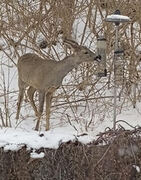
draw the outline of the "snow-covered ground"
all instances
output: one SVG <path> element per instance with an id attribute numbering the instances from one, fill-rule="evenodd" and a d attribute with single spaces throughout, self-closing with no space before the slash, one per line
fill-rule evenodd
<path id="1" fill-rule="evenodd" d="M 75 130 L 72 126 L 68 124 L 63 127 L 53 127 L 48 131 L 38 131 L 38 132 L 31 129 L 31 126 L 28 125 L 31 123 L 29 120 L 24 120 L 25 123 L 20 127 L 20 126 L 16 128 L 1 128 L 0 131 L 0 147 L 4 147 L 4 151 L 11 150 L 17 150 L 23 146 L 26 145 L 28 149 L 32 148 L 34 150 L 33 151 L 42 147 L 47 148 L 58 148 L 60 143 L 66 142 L 71 140 L 72 141 L 78 140 L 79 141 L 83 143 L 89 143 L 98 137 L 96 135 L 100 132 L 104 131 L 106 127 L 108 127 L 112 128 L 113 124 L 112 122 L 112 118 L 110 119 L 106 119 L 102 122 L 97 121 L 93 130 L 88 132 L 84 131 L 84 132 L 81 131 L 80 133 Z M 141 103 L 138 103 L 136 109 L 131 108 L 128 110 L 117 116 L 117 121 L 119 120 L 123 120 L 125 121 L 134 127 L 135 126 L 141 126 Z M 120 123 L 121 125 L 127 129 L 133 129 L 129 125 L 123 122 L 120 122 L 116 124 L 118 125 Z M 35 157 L 35 153 L 31 154 Z"/>

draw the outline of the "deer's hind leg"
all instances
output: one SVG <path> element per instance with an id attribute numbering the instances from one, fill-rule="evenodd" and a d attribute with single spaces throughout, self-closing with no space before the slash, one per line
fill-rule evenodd
<path id="1" fill-rule="evenodd" d="M 17 108 L 16 118 L 18 121 L 20 112 L 21 109 L 21 106 L 23 99 L 26 87 L 27 87 L 26 83 L 25 83 L 20 79 L 18 79 L 19 91 L 18 99 Z"/>
<path id="2" fill-rule="evenodd" d="M 38 117 L 39 115 L 39 113 L 36 106 L 34 102 L 34 101 L 33 97 L 34 99 L 34 94 L 36 90 L 36 89 L 31 86 L 30 86 L 27 91 L 27 94 L 30 101 L 31 106 L 32 106 L 36 116 Z"/>
<path id="3" fill-rule="evenodd" d="M 40 121 L 43 111 L 44 104 L 45 96 L 45 92 L 43 91 L 39 91 L 39 107 L 38 118 L 35 129 L 36 130 L 40 129 L 39 128 Z"/>

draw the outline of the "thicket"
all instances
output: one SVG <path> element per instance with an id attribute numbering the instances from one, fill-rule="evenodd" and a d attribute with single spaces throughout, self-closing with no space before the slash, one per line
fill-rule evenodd
<path id="1" fill-rule="evenodd" d="M 15 79 L 17 79 L 17 72 L 16 67 L 17 59 L 23 54 L 27 52 L 34 52 L 42 57 L 51 59 L 55 61 L 60 61 L 66 54 L 71 53 L 69 49 L 64 46 L 62 41 L 63 37 L 71 38 L 75 40 L 79 43 L 88 47 L 92 50 L 96 52 L 96 39 L 103 34 L 107 40 L 107 64 L 108 76 L 105 78 L 100 78 L 96 76 L 100 70 L 100 65 L 83 63 L 78 69 L 74 69 L 64 80 L 62 86 L 56 93 L 54 96 L 52 108 L 52 118 L 59 117 L 62 124 L 68 122 L 77 130 L 76 124 L 82 125 L 85 130 L 95 125 L 95 119 L 99 118 L 100 121 L 104 120 L 105 116 L 112 113 L 113 100 L 112 92 L 113 86 L 113 58 L 115 35 L 115 31 L 114 26 L 110 23 L 105 22 L 106 16 L 113 13 L 116 9 L 120 10 L 122 14 L 130 17 L 131 21 L 130 23 L 122 24 L 120 27 L 120 45 L 124 50 L 125 72 L 124 81 L 125 82 L 119 85 L 119 90 L 118 113 L 130 103 L 135 107 L 136 102 L 141 100 L 140 72 L 141 64 L 141 5 L 140 0 L 133 1 L 131 0 L 75 0 L 67 1 L 69 0 L 29 0 L 25 1 L 19 0 L 1 0 L 0 3 L 0 83 L 0 108 L 1 126 L 11 126 L 11 118 L 15 116 L 16 106 L 18 91 L 17 85 Z M 27 118 L 31 114 L 29 113 L 21 117 L 22 120 Z M 25 103 L 25 109 L 28 109 L 29 103 Z M 107 91 L 111 93 L 111 96 L 107 95 Z M 74 125 L 71 120 L 76 120 Z M 12 84 L 15 84 L 16 88 L 14 88 Z"/>

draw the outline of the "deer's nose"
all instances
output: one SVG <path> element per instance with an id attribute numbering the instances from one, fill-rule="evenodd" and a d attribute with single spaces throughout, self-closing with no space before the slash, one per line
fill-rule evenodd
<path id="1" fill-rule="evenodd" d="M 98 55 L 93 59 L 99 62 L 101 61 L 101 55 Z"/>

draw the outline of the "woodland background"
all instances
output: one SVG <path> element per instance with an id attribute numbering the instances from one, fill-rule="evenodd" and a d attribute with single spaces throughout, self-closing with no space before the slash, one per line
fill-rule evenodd
<path id="1" fill-rule="evenodd" d="M 56 180 L 111 180 L 136 180 L 141 178 L 140 171 L 141 167 L 140 136 L 141 131 L 140 127 L 132 127 L 130 131 L 126 130 L 121 126 L 115 131 L 109 128 L 103 133 L 98 134 L 97 139 L 87 145 L 78 141 L 90 137 L 84 132 L 96 131 L 95 125 L 97 120 L 100 124 L 107 118 L 112 119 L 113 111 L 113 61 L 115 37 L 115 29 L 113 24 L 105 22 L 106 16 L 114 13 L 116 9 L 120 10 L 122 15 L 128 16 L 132 22 L 120 25 L 120 45 L 124 50 L 124 56 L 123 60 L 124 68 L 124 77 L 119 76 L 118 83 L 118 89 L 117 114 L 129 108 L 135 108 L 140 115 L 139 106 L 136 106 L 141 100 L 141 4 L 140 0 L 55 0 L 1 0 L 0 3 L 0 124 L 1 128 L 0 135 L 0 180 L 37 180 L 41 179 Z M 59 61 L 64 57 L 72 52 L 68 48 L 63 45 L 63 37 L 75 39 L 79 44 L 86 46 L 96 52 L 96 44 L 97 38 L 102 35 L 106 36 L 107 42 L 107 67 L 108 73 L 107 77 L 98 77 L 97 73 L 103 69 L 103 65 L 82 63 L 77 69 L 74 69 L 65 77 L 62 85 L 54 95 L 51 111 L 51 131 L 47 132 L 39 132 L 31 131 L 35 126 L 35 116 L 27 97 L 25 97 L 19 122 L 15 121 L 18 93 L 17 68 L 16 66 L 18 57 L 28 52 L 33 52 L 42 57 L 55 61 Z M 76 131 L 82 130 L 80 135 L 72 133 L 71 138 L 74 140 L 66 142 L 70 134 L 69 130 L 64 128 L 61 136 L 56 127 L 61 127 L 68 124 Z M 38 92 L 35 96 L 36 103 L 38 106 Z M 45 123 L 43 120 L 41 125 L 43 128 Z M 30 128 L 31 119 L 34 121 Z M 35 159 L 30 155 L 34 153 Z M 44 157 L 40 158 L 40 152 Z M 128 118 L 124 120 L 128 123 Z M 5 127 L 15 127 L 13 128 L 3 128 Z M 63 137 L 66 143 L 63 143 Z M 15 130 L 16 127 L 21 127 Z M 16 151 L 10 151 L 11 149 Z"/>
<path id="2" fill-rule="evenodd" d="M 97 117 L 100 121 L 104 121 L 105 116 L 110 115 L 113 110 L 113 59 L 115 35 L 115 30 L 113 24 L 105 22 L 106 16 L 113 13 L 116 9 L 120 10 L 122 14 L 130 17 L 131 22 L 120 25 L 120 45 L 124 50 L 125 54 L 123 60 L 125 64 L 125 74 L 122 83 L 119 84 L 119 90 L 118 113 L 120 113 L 122 109 L 131 105 L 135 107 L 136 102 L 141 101 L 141 87 L 140 85 L 141 67 L 141 5 L 140 0 L 70 0 L 72 1 L 64 0 L 29 0 L 25 1 L 19 0 L 5 0 L 0 2 L 0 70 L 0 106 L 1 126 L 12 126 L 13 120 L 15 117 L 17 98 L 18 94 L 17 79 L 17 71 L 16 67 L 17 59 L 22 55 L 28 52 L 34 52 L 42 57 L 51 59 L 55 61 L 60 61 L 63 57 L 71 52 L 68 48 L 64 47 L 62 40 L 65 37 L 74 39 L 79 43 L 88 47 L 93 51 L 96 51 L 96 41 L 99 36 L 104 35 L 107 40 L 107 64 L 108 76 L 105 78 L 101 78 L 97 77 L 97 74 L 101 69 L 100 65 L 83 63 L 78 69 L 74 69 L 64 80 L 62 85 L 54 96 L 52 110 L 52 119 L 59 117 L 62 123 L 68 122 L 76 129 L 75 125 L 71 124 L 71 120 L 75 120 L 76 124 L 82 125 L 85 130 L 94 126 L 95 120 Z M 32 115 L 30 106 L 26 97 L 25 96 L 24 109 L 25 113 L 21 116 L 21 121 Z M 37 94 L 35 98 L 37 99 Z"/>

